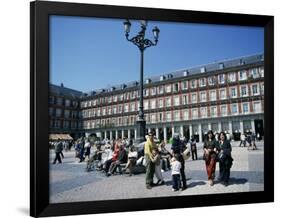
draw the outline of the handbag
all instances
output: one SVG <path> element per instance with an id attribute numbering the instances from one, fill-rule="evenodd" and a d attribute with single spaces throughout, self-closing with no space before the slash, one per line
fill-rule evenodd
<path id="1" fill-rule="evenodd" d="M 182 155 L 183 155 L 184 160 L 188 160 L 190 157 L 191 156 L 189 148 L 186 148 L 183 153 Z"/>

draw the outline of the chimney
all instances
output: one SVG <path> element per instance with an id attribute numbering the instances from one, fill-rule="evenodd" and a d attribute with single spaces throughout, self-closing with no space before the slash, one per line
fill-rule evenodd
<path id="1" fill-rule="evenodd" d="M 63 87 L 64 87 L 64 84 L 62 82 L 60 86 Z"/>

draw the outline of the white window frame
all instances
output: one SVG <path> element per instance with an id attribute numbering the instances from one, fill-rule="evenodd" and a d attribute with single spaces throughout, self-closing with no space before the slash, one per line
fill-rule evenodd
<path id="1" fill-rule="evenodd" d="M 216 90 L 211 90 L 210 89 L 209 94 L 210 101 L 216 101 L 217 99 L 217 94 Z M 214 99 L 212 93 L 216 93 L 214 95 Z"/>
<path id="2" fill-rule="evenodd" d="M 197 93 L 191 93 L 191 99 L 192 103 L 197 103 Z M 195 100 L 194 98 L 195 95 Z"/>
<path id="3" fill-rule="evenodd" d="M 228 88 L 230 89 L 230 98 L 237 98 L 237 87 L 236 86 Z M 232 89 L 236 90 L 235 91 L 235 96 L 232 96 Z"/>
<path id="4" fill-rule="evenodd" d="M 200 102 L 206 102 L 207 100 L 207 96 L 206 91 L 201 91 L 200 94 Z M 202 97 L 203 93 L 205 95 L 204 100 Z"/>
<path id="5" fill-rule="evenodd" d="M 251 91 L 252 95 L 257 96 L 255 95 L 260 95 L 260 88 L 258 83 L 253 83 L 255 84 L 251 84 Z M 256 86 L 257 86 L 257 93 L 254 93 L 254 92 L 253 89 L 254 91 L 253 87 Z"/>
<path id="6" fill-rule="evenodd" d="M 219 89 L 219 96 L 221 100 L 222 100 L 226 99 L 227 95 L 226 90 L 226 88 L 221 88 L 223 89 Z M 223 90 L 225 94 L 224 93 L 224 98 L 221 94 L 221 93 Z"/>
<path id="7" fill-rule="evenodd" d="M 249 102 L 243 102 L 241 106 L 242 106 L 242 113 L 245 114 L 249 114 L 250 113 Z M 244 105 L 247 105 L 248 111 L 245 112 L 244 109 Z"/>
<path id="8" fill-rule="evenodd" d="M 240 88 L 240 97 L 247 97 L 249 94 L 248 85 L 241 85 Z M 243 95 L 242 90 L 245 86 L 246 88 L 246 93 L 247 94 Z"/>
<path id="9" fill-rule="evenodd" d="M 211 106 L 210 109 L 210 117 L 217 117 L 217 111 L 218 113 L 217 106 Z M 215 109 L 215 113 L 213 115 L 213 109 Z"/>
<path id="10" fill-rule="evenodd" d="M 207 107 L 201 107 L 200 110 L 200 114 L 201 118 L 207 118 L 207 114 L 208 116 L 207 111 Z"/>
<path id="11" fill-rule="evenodd" d="M 223 105 L 221 105 L 220 108 L 220 115 L 223 116 L 227 116 L 228 112 L 227 114 L 227 105 L 225 104 Z M 225 108 L 225 113 L 222 113 L 223 109 L 222 111 L 222 108 Z"/>
<path id="12" fill-rule="evenodd" d="M 238 104 L 236 103 L 232 104 L 231 105 L 231 114 L 234 115 L 238 115 L 239 113 L 239 111 Z M 233 111 L 233 105 L 236 105 L 236 109 L 237 109 L 235 114 Z"/>

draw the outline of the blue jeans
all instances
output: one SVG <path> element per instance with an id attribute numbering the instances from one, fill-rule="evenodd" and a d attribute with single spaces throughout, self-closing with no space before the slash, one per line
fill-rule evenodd
<path id="1" fill-rule="evenodd" d="M 172 175 L 172 184 L 173 182 L 172 187 L 173 189 L 178 190 L 181 188 L 180 174 L 175 174 L 177 175 Z"/>

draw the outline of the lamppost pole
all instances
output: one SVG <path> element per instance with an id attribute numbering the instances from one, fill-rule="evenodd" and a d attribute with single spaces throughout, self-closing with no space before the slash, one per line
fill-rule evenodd
<path id="1" fill-rule="evenodd" d="M 156 27 L 152 30 L 154 37 L 154 42 L 150 40 L 145 38 L 145 33 L 147 25 L 147 21 L 141 21 L 141 31 L 135 36 L 130 39 L 129 35 L 131 24 L 129 20 L 126 20 L 124 23 L 126 40 L 127 39 L 130 43 L 131 42 L 139 48 L 140 52 L 140 85 L 139 92 L 140 97 L 139 102 L 139 107 L 138 120 L 136 121 L 137 133 L 137 143 L 143 142 L 145 139 L 145 129 L 146 123 L 144 118 L 143 97 L 143 71 L 144 51 L 145 49 L 152 46 L 156 46 L 157 44 L 160 30 Z"/>

